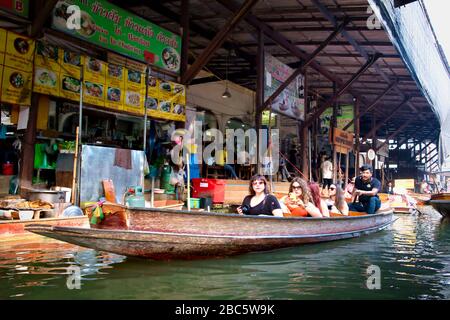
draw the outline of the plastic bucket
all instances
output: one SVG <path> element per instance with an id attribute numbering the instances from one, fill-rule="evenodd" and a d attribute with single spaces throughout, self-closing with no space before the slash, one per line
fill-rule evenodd
<path id="1" fill-rule="evenodd" d="M 13 175 L 14 173 L 14 165 L 12 163 L 6 162 L 8 163 L 4 163 L 2 167 L 2 174 L 5 175 Z"/>
<path id="2" fill-rule="evenodd" d="M 190 207 L 192 208 L 196 208 L 196 209 L 200 208 L 200 198 L 190 198 Z"/>

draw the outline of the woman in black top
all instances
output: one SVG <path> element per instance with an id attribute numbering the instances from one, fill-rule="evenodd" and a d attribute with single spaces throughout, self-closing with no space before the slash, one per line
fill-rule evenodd
<path id="1" fill-rule="evenodd" d="M 254 215 L 270 215 L 283 217 L 282 209 L 276 197 L 269 194 L 267 185 L 267 181 L 263 175 L 256 175 L 251 178 L 249 188 L 249 193 L 251 194 L 245 197 L 241 206 L 236 209 L 239 214 Z"/>

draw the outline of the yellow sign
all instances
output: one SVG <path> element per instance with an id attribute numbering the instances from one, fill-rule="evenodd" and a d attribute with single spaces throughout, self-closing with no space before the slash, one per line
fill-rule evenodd
<path id="1" fill-rule="evenodd" d="M 79 79 L 75 78 L 72 76 L 67 74 L 61 73 L 60 85 L 60 96 L 67 99 L 72 100 L 79 101 L 80 97 L 80 87 L 81 83 Z"/>
<path id="2" fill-rule="evenodd" d="M 123 110 L 124 96 L 125 92 L 124 87 L 124 75 L 125 69 L 121 66 L 113 64 L 109 64 L 107 69 L 106 82 L 106 91 L 105 106 L 112 109 L 119 110 Z"/>
<path id="3" fill-rule="evenodd" d="M 6 50 L 7 32 L 5 29 L 0 29 L 0 52 L 3 52 L 3 54 Z"/>
<path id="4" fill-rule="evenodd" d="M 49 95 L 55 96 L 59 96 L 60 88 L 59 90 L 60 84 L 59 86 L 60 80 L 60 73 L 44 67 L 35 66 L 33 91 L 44 94 Z"/>
<path id="5" fill-rule="evenodd" d="M 57 47 L 45 44 L 41 42 L 37 42 L 36 47 L 35 66 L 39 66 L 55 72 L 59 73 L 61 69 L 59 58 L 59 52 L 61 50 Z"/>
<path id="6" fill-rule="evenodd" d="M 6 53 L 5 61 L 5 65 L 12 68 L 27 72 L 32 72 L 33 68 L 33 63 L 35 43 L 34 40 L 30 39 L 18 34 L 11 32 L 7 32 Z"/>
<path id="7" fill-rule="evenodd" d="M 73 77 L 79 79 L 81 74 L 80 73 L 81 67 L 84 63 L 84 56 L 83 56 L 79 54 L 64 50 L 60 50 L 60 57 L 61 73 L 72 76 Z"/>
<path id="8" fill-rule="evenodd" d="M 160 100 L 165 101 L 171 101 L 173 98 L 173 94 L 172 92 L 173 88 L 173 84 L 170 82 L 161 80 L 159 84 L 159 96 Z"/>
<path id="9" fill-rule="evenodd" d="M 84 74 L 84 80 L 97 83 L 102 85 L 106 83 L 105 79 L 106 73 L 106 64 L 100 60 L 89 57 L 85 57 Z"/>
<path id="10" fill-rule="evenodd" d="M 90 104 L 101 106 L 105 106 L 105 92 L 104 88 L 105 88 L 104 84 L 91 82 L 89 81 L 85 81 L 84 83 L 83 94 L 83 102 Z"/>
<path id="11" fill-rule="evenodd" d="M 31 103 L 32 76 L 32 72 L 26 72 L 8 67 L 4 67 L 3 74 L 3 78 L 1 92 L 1 98 L 2 102 L 25 105 L 30 105 Z"/>
<path id="12" fill-rule="evenodd" d="M 124 96 L 125 101 L 124 110 L 135 113 L 144 115 L 144 95 L 142 94 L 144 86 L 144 81 L 143 76 L 141 72 L 132 70 L 126 69 L 125 88 L 125 98 Z"/>
<path id="13" fill-rule="evenodd" d="M 395 183 L 395 188 L 412 189 L 416 188 L 415 187 L 415 183 L 414 179 L 396 179 L 394 183 Z"/>
<path id="14" fill-rule="evenodd" d="M 148 83 L 148 96 L 153 98 L 157 100 L 159 100 L 159 91 L 160 80 L 155 77 L 151 76 L 149 76 Z"/>

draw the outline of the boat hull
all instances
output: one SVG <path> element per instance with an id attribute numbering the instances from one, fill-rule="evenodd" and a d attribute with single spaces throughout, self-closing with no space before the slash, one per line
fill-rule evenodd
<path id="1" fill-rule="evenodd" d="M 28 231 L 81 246 L 128 256 L 156 259 L 191 259 L 215 257 L 234 255 L 257 251 L 264 251 L 295 246 L 305 244 L 351 238 L 379 231 L 387 227 L 394 221 L 392 211 L 373 215 L 332 218 L 283 218 L 264 216 L 255 217 L 226 214 L 208 214 L 187 212 L 161 211 L 137 208 L 130 210 L 135 213 L 130 215 L 130 230 L 113 230 L 82 228 L 36 225 L 27 227 Z"/>
<path id="2" fill-rule="evenodd" d="M 0 220 L 0 240 L 10 240 L 15 238 L 18 236 L 31 236 L 34 234 L 24 229 L 29 225 L 43 224 L 53 226 L 62 226 L 85 227 L 89 227 L 89 222 L 87 216 L 82 216 L 78 217 L 71 217 L 49 218 L 45 218 L 37 220 Z"/>
<path id="3" fill-rule="evenodd" d="M 450 216 L 450 193 L 440 193 L 438 194 L 433 194 L 429 202 L 434 209 L 444 216 Z"/>

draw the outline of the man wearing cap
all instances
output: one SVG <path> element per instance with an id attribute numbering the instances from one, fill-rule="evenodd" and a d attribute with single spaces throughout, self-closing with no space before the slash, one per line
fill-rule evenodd
<path id="1" fill-rule="evenodd" d="M 381 188 L 381 184 L 379 180 L 373 177 L 373 169 L 371 165 L 365 164 L 360 169 L 361 175 L 355 179 L 355 185 L 352 196 L 352 199 L 356 200 L 356 196 L 360 197 L 359 198 L 359 204 L 354 201 L 349 206 L 350 211 L 366 212 L 369 214 L 374 214 L 381 206 L 381 202 L 377 194 Z"/>

